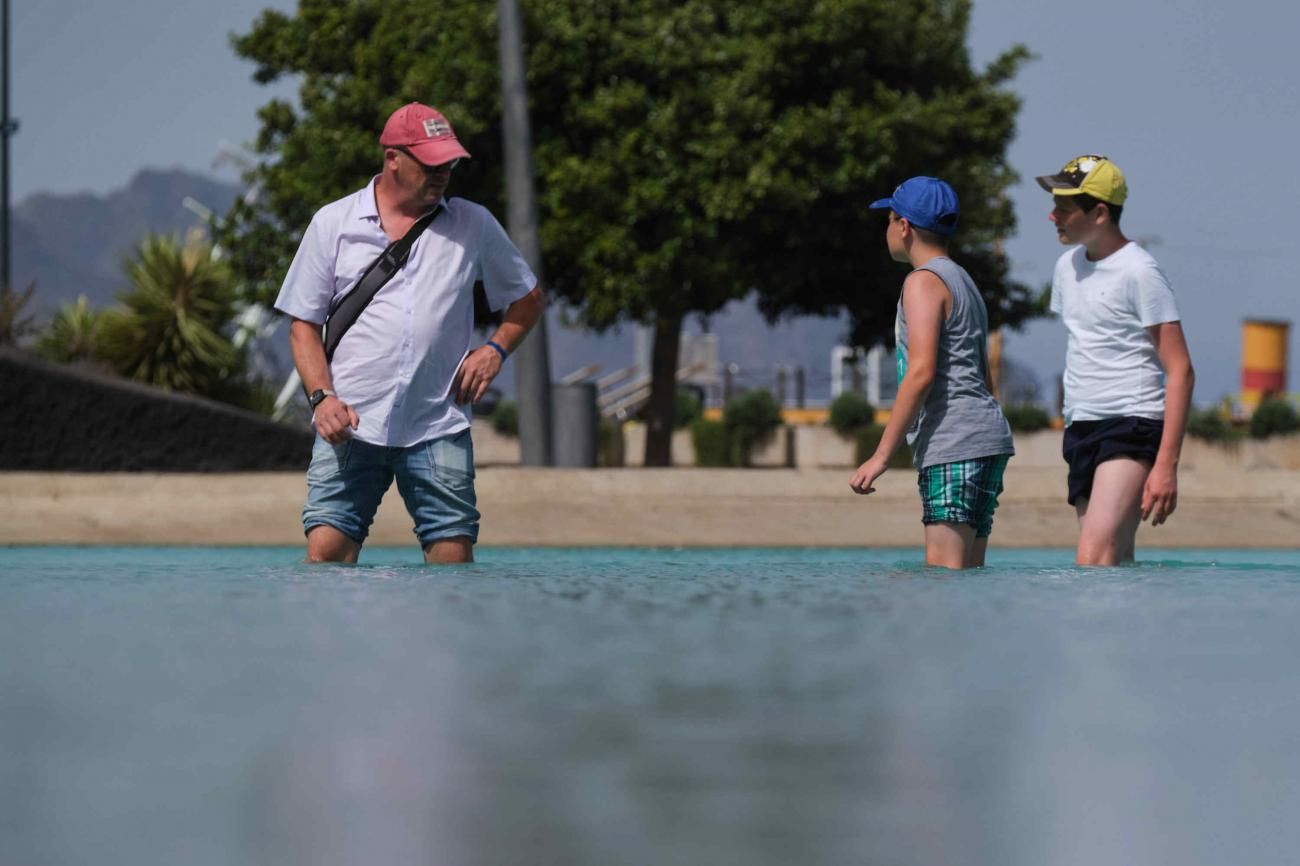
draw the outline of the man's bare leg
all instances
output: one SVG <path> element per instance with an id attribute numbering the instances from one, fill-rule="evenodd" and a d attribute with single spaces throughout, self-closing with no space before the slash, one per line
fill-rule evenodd
<path id="1" fill-rule="evenodd" d="M 473 561 L 473 544 L 469 537 L 455 537 L 433 541 L 424 547 L 424 559 L 427 564 L 446 564 L 467 563 Z"/>
<path id="2" fill-rule="evenodd" d="M 1112 565 L 1133 560 L 1135 551 L 1135 537 L 1141 516 L 1140 512 L 1142 491 L 1151 464 L 1133 458 L 1119 457 L 1101 463 L 1095 469 L 1091 496 L 1075 501 L 1081 531 L 1075 562 L 1082 565 Z"/>
<path id="3" fill-rule="evenodd" d="M 334 527 L 323 525 L 319 525 L 312 528 L 307 535 L 307 562 L 334 562 L 355 564 L 358 559 L 361 545 Z"/>
<path id="4" fill-rule="evenodd" d="M 925 525 L 926 553 L 926 564 L 953 569 L 961 569 L 967 567 L 975 543 L 974 528 L 968 525 L 947 522 L 929 524 Z"/>
<path id="5" fill-rule="evenodd" d="M 971 568 L 985 567 L 985 556 L 989 538 L 986 536 L 981 538 L 975 537 L 966 562 L 966 567 Z"/>

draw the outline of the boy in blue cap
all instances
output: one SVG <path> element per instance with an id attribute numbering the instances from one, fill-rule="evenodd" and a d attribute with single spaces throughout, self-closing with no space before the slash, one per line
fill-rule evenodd
<path id="1" fill-rule="evenodd" d="M 903 284 L 895 325 L 899 386 L 893 410 L 874 454 L 853 475 L 849 484 L 856 493 L 869 494 L 905 435 L 913 451 L 923 509 L 927 564 L 953 568 L 982 567 L 1006 464 L 1014 452 L 1010 427 L 991 391 L 987 352 L 988 318 L 985 304 L 971 276 L 948 256 L 948 243 L 958 224 L 960 202 L 948 183 L 932 177 L 914 177 L 901 184 L 891 197 L 872 202 L 871 209 L 890 209 L 886 240 L 891 257 L 914 268 Z"/>

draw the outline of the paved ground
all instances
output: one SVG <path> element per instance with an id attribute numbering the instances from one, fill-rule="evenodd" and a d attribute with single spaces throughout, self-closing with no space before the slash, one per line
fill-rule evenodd
<path id="1" fill-rule="evenodd" d="M 848 489 L 849 470 L 602 469 L 570 470 L 490 467 L 478 470 L 478 488 L 483 519 L 481 543 L 494 545 L 593 546 L 603 545 L 916 546 L 921 542 L 920 510 L 913 471 L 892 471 L 881 480 L 877 494 L 859 498 Z M 302 543 L 299 516 L 306 485 L 300 473 L 171 474 L 135 473 L 87 474 L 0 472 L 0 498 L 5 514 L 0 529 L 0 544 L 163 544 L 262 545 Z M 1184 547 L 1300 547 L 1300 469 L 1190 468 L 1182 472 L 1179 510 L 1165 527 L 1141 529 L 1139 544 Z M 1016 466 L 1012 461 L 993 535 L 994 546 L 1074 546 L 1076 528 L 1073 510 L 1063 502 L 1063 467 Z M 409 521 L 394 489 L 382 506 L 370 539 L 379 544 L 414 544 Z"/>

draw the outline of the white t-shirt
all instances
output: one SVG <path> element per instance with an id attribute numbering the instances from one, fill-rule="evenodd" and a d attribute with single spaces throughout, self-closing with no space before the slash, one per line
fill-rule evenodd
<path id="1" fill-rule="evenodd" d="M 1069 334 L 1064 379 L 1064 417 L 1067 425 L 1077 420 L 1098 420 L 1129 415 L 1160 420 L 1164 413 L 1164 373 L 1147 327 L 1180 320 L 1171 286 L 1154 258 L 1138 244 L 1131 242 L 1099 262 L 1088 261 L 1085 248 L 1079 246 L 1063 254 L 1057 262 L 1052 285 L 1051 310 L 1063 320 Z"/>
<path id="2" fill-rule="evenodd" d="M 537 284 L 536 278 L 500 225 L 486 208 L 461 198 L 443 199 L 444 210 L 413 244 L 406 264 L 379 291 L 338 345 L 330 366 L 334 390 L 361 418 L 355 437 L 370 444 L 403 447 L 456 434 L 470 425 L 470 408 L 456 403 L 450 385 L 469 349 L 473 330 L 473 284 L 482 279 L 490 308 L 499 310 L 526 296 Z M 390 243 L 379 223 L 372 182 L 365 188 L 320 209 L 307 229 L 275 305 L 281 312 L 314 323 L 324 323 L 332 301 L 350 290 L 371 263 Z"/>

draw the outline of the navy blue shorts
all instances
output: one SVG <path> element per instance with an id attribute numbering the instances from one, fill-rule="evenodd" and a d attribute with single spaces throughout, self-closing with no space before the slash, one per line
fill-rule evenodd
<path id="1" fill-rule="evenodd" d="M 1163 430 L 1163 421 L 1126 416 L 1093 421 L 1075 421 L 1065 429 L 1063 441 L 1063 456 L 1068 464 L 1068 503 L 1073 505 L 1079 497 L 1090 497 L 1095 469 L 1101 463 L 1116 457 L 1128 457 L 1153 463 L 1158 452 Z"/>

